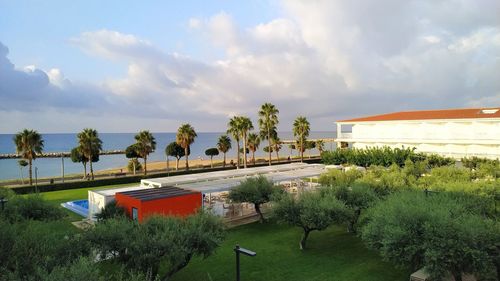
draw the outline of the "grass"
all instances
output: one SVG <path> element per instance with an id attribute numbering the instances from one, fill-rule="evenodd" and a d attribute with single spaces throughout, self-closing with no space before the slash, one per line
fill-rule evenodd
<path id="1" fill-rule="evenodd" d="M 346 232 L 344 227 L 334 226 L 320 232 L 312 232 L 309 237 L 306 251 L 300 251 L 298 245 L 301 234 L 300 228 L 267 222 L 263 224 L 255 223 L 234 228 L 228 231 L 226 239 L 216 253 L 206 259 L 194 258 L 188 266 L 173 276 L 173 281 L 193 280 L 222 281 L 235 279 L 235 259 L 233 249 L 236 244 L 257 252 L 257 257 L 241 256 L 241 279 L 257 281 L 262 280 L 270 281 L 279 280 L 300 281 L 304 280 L 361 281 L 375 281 L 406 280 L 410 274 L 409 270 L 395 268 L 392 264 L 382 261 L 376 252 L 367 250 L 359 238 Z M 41 194 L 45 199 L 58 206 L 64 202 L 87 198 L 87 190 L 132 186 L 130 184 L 97 187 L 48 192 Z M 64 209 L 68 215 L 64 220 L 54 227 L 63 229 L 67 227 L 75 232 L 75 228 L 69 222 L 83 219 L 69 210 Z"/>
<path id="2" fill-rule="evenodd" d="M 46 200 L 59 207 L 63 209 L 67 215 L 64 220 L 68 222 L 78 221 L 83 219 L 83 217 L 60 206 L 60 204 L 66 202 L 75 200 L 86 199 L 88 198 L 88 190 L 94 190 L 125 187 L 137 185 L 137 183 L 129 184 L 111 185 L 92 188 L 87 188 L 73 189 L 57 191 L 46 192 L 40 193 L 42 197 Z"/>
<path id="3" fill-rule="evenodd" d="M 257 281 L 262 280 L 270 281 L 277 280 L 300 281 L 304 280 L 361 281 L 376 281 L 407 280 L 410 274 L 410 270 L 398 269 L 389 263 L 383 262 L 377 253 L 366 249 L 359 238 L 345 231 L 345 227 L 333 226 L 324 231 L 311 233 L 309 237 L 306 251 L 300 251 L 298 244 L 301 234 L 300 228 L 270 223 L 261 224 L 255 223 L 231 229 L 225 241 L 215 254 L 206 259 L 196 258 L 185 268 L 172 277 L 174 281 L 191 280 L 215 280 L 219 281 L 235 279 L 235 255 L 232 249 L 237 244 L 257 252 L 257 257 L 241 256 L 241 279 Z"/>

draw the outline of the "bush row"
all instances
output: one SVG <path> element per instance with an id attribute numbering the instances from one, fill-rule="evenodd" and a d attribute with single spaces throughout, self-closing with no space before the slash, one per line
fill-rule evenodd
<path id="1" fill-rule="evenodd" d="M 336 165 L 345 164 L 349 164 L 366 167 L 374 165 L 388 167 L 395 164 L 401 167 L 405 165 L 405 161 L 409 160 L 413 162 L 426 161 L 429 168 L 454 164 L 455 160 L 451 158 L 441 156 L 434 154 L 428 155 L 415 152 L 415 148 L 392 148 L 386 146 L 382 147 L 371 147 L 364 149 L 359 149 L 355 148 L 351 149 L 339 149 L 322 153 L 321 157 L 324 164 L 332 164 Z"/>

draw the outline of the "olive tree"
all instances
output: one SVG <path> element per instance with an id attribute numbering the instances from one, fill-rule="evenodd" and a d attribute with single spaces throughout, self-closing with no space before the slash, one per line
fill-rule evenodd
<path id="1" fill-rule="evenodd" d="M 263 176 L 249 178 L 242 182 L 239 186 L 235 187 L 230 191 L 229 195 L 229 199 L 235 202 L 246 202 L 254 204 L 255 211 L 259 215 L 259 219 L 261 223 L 265 220 L 261 210 L 261 205 L 265 203 L 270 202 L 272 196 L 280 191 L 279 187 L 275 186 L 273 183 Z"/>
<path id="2" fill-rule="evenodd" d="M 273 205 L 273 216 L 280 222 L 299 227 L 303 230 L 303 234 L 299 244 L 301 250 L 305 249 L 307 239 L 311 231 L 320 231 L 324 230 L 332 224 L 345 222 L 350 213 L 344 203 L 335 198 L 332 194 L 315 191 L 303 192 L 298 198 L 290 194 L 283 194 Z"/>
<path id="3" fill-rule="evenodd" d="M 496 280 L 498 263 L 498 243 L 500 239 L 500 225 L 496 222 L 492 221 L 481 216 L 476 208 L 470 208 L 462 203 L 456 196 L 451 196 L 445 193 L 426 195 L 422 192 L 405 191 L 392 194 L 386 200 L 372 208 L 366 217 L 366 223 L 361 229 L 361 237 L 369 247 L 379 251 L 383 258 L 401 266 L 410 267 L 415 270 L 424 266 L 434 280 L 439 280 L 447 274 L 452 274 L 456 280 L 461 280 L 462 273 L 471 273 L 482 278 Z"/>

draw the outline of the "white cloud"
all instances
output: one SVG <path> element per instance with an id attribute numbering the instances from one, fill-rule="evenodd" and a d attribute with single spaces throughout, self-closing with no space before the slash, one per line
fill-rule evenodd
<path id="1" fill-rule="evenodd" d="M 265 102 L 275 103 L 280 108 L 283 129 L 289 130 L 294 117 L 298 115 L 310 116 L 314 130 L 332 129 L 334 121 L 338 118 L 400 110 L 500 104 L 500 81 L 497 76 L 500 71 L 500 21 L 495 11 L 500 10 L 499 1 L 402 1 L 394 0 L 372 1 L 307 1 L 291 0 L 282 2 L 283 13 L 281 17 L 243 29 L 229 13 L 222 12 L 207 18 L 192 18 L 187 20 L 187 26 L 203 40 L 224 51 L 225 57 L 217 61 L 194 60 L 185 54 L 170 54 L 140 36 L 108 30 L 87 31 L 72 39 L 72 43 L 91 55 L 128 64 L 128 71 L 124 77 L 115 77 L 93 86 L 97 93 L 82 100 L 92 99 L 100 110 L 104 107 L 110 115 L 127 115 L 131 118 L 148 118 L 168 120 L 168 124 L 190 120 L 200 129 L 224 129 L 228 116 L 235 114 L 247 114 L 255 118 L 258 107 Z M 82 86 L 69 81 L 56 69 L 45 72 L 34 69 L 30 77 L 33 82 L 38 81 L 67 95 L 80 96 Z M 0 44 L 0 63 L 10 65 Z M 172 130 L 176 128 L 158 125 L 156 130 Z"/>

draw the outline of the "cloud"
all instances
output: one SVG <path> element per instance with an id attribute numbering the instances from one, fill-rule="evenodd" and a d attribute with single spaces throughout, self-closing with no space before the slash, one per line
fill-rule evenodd
<path id="1" fill-rule="evenodd" d="M 244 28 L 226 11 L 204 18 L 190 18 L 185 21 L 191 30 L 190 34 L 223 51 L 224 56 L 216 61 L 195 60 L 187 54 L 167 53 L 152 42 L 139 36 L 106 29 L 85 32 L 71 39 L 71 43 L 89 55 L 128 65 L 126 75 L 105 80 L 97 85 L 78 83 L 67 78 L 57 69 L 45 71 L 33 67 L 28 70 L 17 70 L 7 58 L 8 49 L 0 44 L 0 111 L 29 106 L 33 107 L 70 108 L 87 113 L 104 112 L 110 116 L 124 116 L 136 120 L 165 120 L 168 124 L 190 121 L 203 130 L 223 130 L 229 116 L 245 113 L 255 119 L 258 108 L 263 102 L 273 102 L 280 110 L 282 129 L 289 130 L 294 116 L 303 115 L 310 117 L 314 130 L 331 130 L 336 119 L 398 110 L 500 105 L 500 21 L 495 11 L 500 10 L 499 1 L 458 1 L 454 0 L 432 1 L 309 1 L 289 0 L 281 3 L 281 17 Z M 158 124 L 156 130 L 175 130 Z"/>

